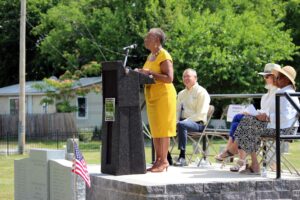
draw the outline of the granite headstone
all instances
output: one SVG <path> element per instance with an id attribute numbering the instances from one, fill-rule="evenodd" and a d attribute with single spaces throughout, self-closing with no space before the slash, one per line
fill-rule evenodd
<path id="1" fill-rule="evenodd" d="M 16 160 L 14 164 L 15 175 L 14 179 L 15 187 L 15 200 L 49 200 L 49 177 L 48 160 L 53 159 L 64 159 L 65 155 L 65 151 L 63 150 L 36 149 L 31 149 L 29 154 L 29 158 L 27 158 L 20 160 Z"/>
<path id="2" fill-rule="evenodd" d="M 30 162 L 29 158 L 24 158 L 26 159 L 15 160 L 14 163 L 14 199 L 17 200 L 29 200 L 29 189 L 30 175 L 28 174 L 29 168 L 29 162 Z"/>
<path id="3" fill-rule="evenodd" d="M 84 200 L 85 198 L 85 183 L 82 178 L 77 175 L 76 174 L 71 172 L 72 168 L 72 162 L 71 162 L 67 160 L 58 159 L 56 160 L 50 160 L 49 163 L 49 167 L 50 189 L 50 200 L 74 200 L 72 199 L 80 200 Z M 76 184 L 75 182 L 76 179 Z"/>

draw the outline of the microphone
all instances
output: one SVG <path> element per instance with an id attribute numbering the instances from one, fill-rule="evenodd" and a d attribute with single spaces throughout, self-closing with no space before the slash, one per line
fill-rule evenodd
<path id="1" fill-rule="evenodd" d="M 123 50 L 130 49 L 135 49 L 137 46 L 137 44 L 134 44 L 127 46 L 123 48 Z"/>

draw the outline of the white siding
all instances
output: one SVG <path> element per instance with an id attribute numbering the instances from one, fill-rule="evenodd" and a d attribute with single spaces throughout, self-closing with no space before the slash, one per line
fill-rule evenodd
<path id="1" fill-rule="evenodd" d="M 83 119 L 78 119 L 77 116 L 77 112 L 73 113 L 76 120 L 77 128 L 95 128 L 96 126 L 101 129 L 102 125 L 102 99 L 102 93 L 96 93 L 92 92 L 86 95 L 87 101 L 87 118 Z M 26 112 L 30 110 L 31 109 L 31 113 L 37 114 L 44 113 L 43 107 L 40 103 L 41 99 L 45 96 L 41 95 L 35 95 L 28 98 L 28 94 L 26 99 L 27 105 Z M 0 114 L 9 114 L 9 98 L 15 98 L 19 96 L 0 96 Z M 142 119 L 147 125 L 148 123 L 146 112 L 146 105 L 142 111 Z M 56 111 L 55 105 L 48 105 L 47 113 L 55 113 Z M 71 105 L 77 105 L 77 98 L 75 98 L 71 100 Z M 141 105 L 144 100 L 144 96 L 142 92 L 140 95 L 141 99 Z M 28 107 L 31 107 L 29 110 Z M 27 100 L 30 99 L 29 101 Z"/>
<path id="2" fill-rule="evenodd" d="M 26 113 L 31 113 L 29 114 L 33 113 L 33 109 L 32 111 L 33 107 L 33 100 L 32 102 L 33 97 L 31 96 L 27 96 L 27 102 L 26 109 Z"/>
<path id="3" fill-rule="evenodd" d="M 85 96 L 87 101 L 87 117 L 85 118 L 79 118 L 77 117 L 77 113 L 74 113 L 77 123 L 77 127 L 80 128 L 90 128 L 101 127 L 102 123 L 102 93 L 98 93 L 90 92 Z M 73 105 L 77 105 L 77 98 L 72 100 Z"/>
<path id="4" fill-rule="evenodd" d="M 44 106 L 40 105 L 40 102 L 43 97 L 42 95 L 37 95 L 31 96 L 33 95 L 27 95 L 26 98 L 26 113 L 30 113 L 37 114 L 44 113 L 43 107 Z M 3 96 L 1 97 L 0 98 L 0 114 L 9 114 L 10 112 L 10 99 L 14 98 L 18 98 L 18 96 Z M 48 105 L 48 112 L 46 113 L 54 113 L 56 112 L 55 105 Z"/>
<path id="5" fill-rule="evenodd" d="M 41 95 L 35 95 L 34 97 L 33 95 L 32 102 L 32 113 L 39 114 L 44 113 L 43 105 L 40 104 L 41 100 L 45 97 Z M 56 112 L 55 103 L 52 105 L 48 105 L 47 112 L 48 113 L 54 113 Z"/>
<path id="6" fill-rule="evenodd" d="M 0 106 L 1 104 L 0 109 L 0 114 L 9 114 L 9 102 L 8 97 L 4 96 L 6 97 L 0 97 Z"/>

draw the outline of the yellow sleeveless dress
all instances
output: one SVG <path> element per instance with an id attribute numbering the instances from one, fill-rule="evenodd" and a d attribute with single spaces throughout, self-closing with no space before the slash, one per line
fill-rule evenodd
<path id="1" fill-rule="evenodd" d="M 174 85 L 171 83 L 164 83 L 159 81 L 155 81 L 155 84 L 149 84 L 145 86 L 145 93 L 147 112 L 150 128 L 151 133 L 153 138 L 157 138 L 172 137 L 176 135 L 176 91 Z M 171 57 L 169 53 L 165 49 L 161 49 L 159 53 L 154 61 L 149 61 L 149 55 L 147 60 L 144 65 L 143 69 L 148 69 L 152 71 L 157 73 L 161 73 L 160 63 L 166 60 L 169 60 L 173 62 Z"/>

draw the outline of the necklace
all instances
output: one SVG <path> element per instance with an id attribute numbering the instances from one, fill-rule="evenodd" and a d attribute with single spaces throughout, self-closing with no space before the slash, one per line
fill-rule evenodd
<path id="1" fill-rule="evenodd" d="M 161 50 L 160 48 L 157 52 L 153 53 L 151 53 L 152 56 L 157 57 L 159 54 Z"/>
<path id="2" fill-rule="evenodd" d="M 149 61 L 154 61 L 157 57 L 159 54 L 161 49 L 160 48 L 157 52 L 153 53 L 151 53 L 151 55 L 149 59 Z"/>

